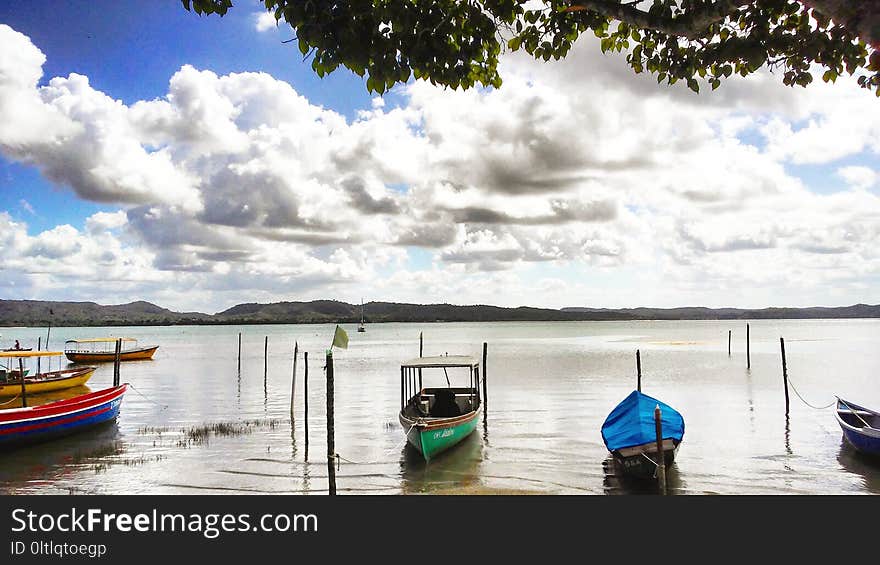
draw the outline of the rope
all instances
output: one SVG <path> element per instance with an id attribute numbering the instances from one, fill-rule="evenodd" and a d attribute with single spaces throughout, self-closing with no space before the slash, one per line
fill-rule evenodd
<path id="1" fill-rule="evenodd" d="M 351 460 L 341 456 L 338 453 L 334 455 L 337 460 L 337 466 L 340 460 L 351 464 L 360 465 L 374 465 L 390 463 L 389 461 L 376 461 L 360 462 Z"/>
<path id="2" fill-rule="evenodd" d="M 869 428 L 873 427 L 865 421 L 856 411 L 855 409 L 854 409 L 845 402 L 842 400 L 839 401 L 843 404 L 845 405 L 850 412 L 851 413 L 863 423 L 865 427 Z"/>
<path id="3" fill-rule="evenodd" d="M 135 392 L 145 399 L 159 406 L 164 410 L 168 408 L 168 405 L 164 405 L 148 397 L 137 389 L 130 383 L 127 383 L 128 386 L 132 388 Z"/>
<path id="4" fill-rule="evenodd" d="M 792 389 L 796 395 L 804 404 L 813 409 L 819 410 L 823 410 L 828 408 L 834 405 L 837 401 L 836 399 L 827 405 L 823 406 L 815 406 L 806 401 L 801 395 L 798 391 L 790 377 L 789 376 L 788 382 Z"/>
<path id="5" fill-rule="evenodd" d="M 8 401 L 1 403 L 0 402 L 0 406 L 4 406 L 8 404 L 10 404 L 16 400 L 21 397 L 20 393 L 15 396 L 15 397 Z"/>

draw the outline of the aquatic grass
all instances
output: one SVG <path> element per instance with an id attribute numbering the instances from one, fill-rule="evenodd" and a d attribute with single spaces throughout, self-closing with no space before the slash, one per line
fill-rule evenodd
<path id="1" fill-rule="evenodd" d="M 234 437 L 251 434 L 258 429 L 268 429 L 273 430 L 283 421 L 279 419 L 270 419 L 266 420 L 250 420 L 208 423 L 187 429 L 181 430 L 183 435 L 182 439 L 178 441 L 178 447 L 188 447 L 192 445 L 200 445 L 208 443 L 212 436 L 225 437 Z"/>

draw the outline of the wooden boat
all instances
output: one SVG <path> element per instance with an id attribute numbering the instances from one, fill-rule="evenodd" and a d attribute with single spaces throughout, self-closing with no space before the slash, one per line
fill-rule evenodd
<path id="1" fill-rule="evenodd" d="M 478 423 L 481 400 L 479 390 L 479 364 L 475 359 L 465 356 L 418 357 L 401 365 L 401 405 L 399 420 L 408 442 L 428 461 L 457 444 L 473 432 Z M 446 376 L 447 386 L 428 388 L 422 387 L 422 371 L 442 369 Z M 470 387 L 451 387 L 447 370 L 454 368 L 467 368 L 470 379 Z"/>
<path id="2" fill-rule="evenodd" d="M 65 344 L 64 353 L 71 362 L 80 363 L 115 362 L 115 345 L 117 340 L 121 339 L 123 343 L 123 348 L 120 354 L 120 361 L 143 360 L 151 359 L 159 346 L 138 347 L 136 339 L 132 338 L 91 338 L 93 339 L 68 340 Z M 127 344 L 134 344 L 128 347 Z"/>
<path id="3" fill-rule="evenodd" d="M 20 370 L 7 367 L 0 366 L 0 383 L 10 379 L 18 379 L 20 376 Z M 30 370 L 26 368 L 24 371 L 26 377 L 30 372 Z"/>
<path id="4" fill-rule="evenodd" d="M 25 377 L 25 388 L 28 395 L 51 392 L 84 385 L 94 374 L 96 367 L 80 367 L 78 368 L 40 373 Z M 15 379 L 0 379 L 0 398 L 19 396 L 21 392 L 21 380 L 16 374 Z"/>
<path id="5" fill-rule="evenodd" d="M 604 443 L 624 474 L 636 477 L 654 477 L 658 466 L 658 455 L 654 417 L 654 410 L 658 405 L 661 410 L 662 436 L 661 443 L 666 466 L 670 465 L 674 460 L 684 434 L 684 421 L 680 413 L 661 401 L 635 390 L 616 406 L 603 423 L 601 431 Z"/>
<path id="6" fill-rule="evenodd" d="M 844 437 L 856 450 L 867 455 L 880 456 L 880 413 L 874 411 L 844 400 L 838 397 L 835 416 L 842 430 Z"/>
<path id="7" fill-rule="evenodd" d="M 6 449 L 28 445 L 83 431 L 114 420 L 117 416 L 127 384 L 122 385 L 38 406 L 0 410 L 0 449 Z"/>

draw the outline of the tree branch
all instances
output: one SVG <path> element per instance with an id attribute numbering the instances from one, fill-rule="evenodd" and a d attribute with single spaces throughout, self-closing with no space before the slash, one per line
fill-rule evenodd
<path id="1" fill-rule="evenodd" d="M 676 17 L 667 18 L 654 16 L 649 13 L 638 9 L 633 4 L 625 4 L 611 0 L 574 0 L 577 2 L 568 11 L 590 10 L 642 29 L 650 29 L 671 35 L 693 39 L 700 37 L 708 26 L 723 20 L 732 12 L 743 6 L 750 4 L 753 0 L 720 0 L 709 5 L 704 9 L 687 11 Z"/>

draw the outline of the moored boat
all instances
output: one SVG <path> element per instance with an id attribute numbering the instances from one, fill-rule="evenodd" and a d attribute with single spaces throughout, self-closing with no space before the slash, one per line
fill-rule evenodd
<path id="1" fill-rule="evenodd" d="M 654 477 L 659 462 L 654 415 L 655 408 L 659 406 L 661 411 L 662 435 L 661 443 L 665 465 L 670 465 L 674 460 L 684 434 L 684 420 L 680 413 L 668 405 L 639 391 L 635 390 L 613 409 L 602 425 L 601 434 L 607 448 L 625 475 L 637 477 Z"/>
<path id="2" fill-rule="evenodd" d="M 0 449 L 5 449 L 33 444 L 80 432 L 111 421 L 117 417 L 127 384 L 123 384 L 106 389 L 38 406 L 0 410 Z"/>
<path id="3" fill-rule="evenodd" d="M 856 450 L 867 455 L 880 456 L 880 413 L 863 407 L 837 397 L 837 405 L 835 416 L 842 430 L 844 437 Z"/>
<path id="4" fill-rule="evenodd" d="M 474 431 L 478 422 L 481 399 L 479 391 L 479 363 L 470 356 L 448 356 L 422 357 L 401 364 L 401 405 L 399 420 L 408 442 L 428 461 L 457 444 Z M 422 371 L 441 369 L 446 375 L 447 387 L 422 387 Z M 469 387 L 452 387 L 449 380 L 448 369 L 467 369 L 470 380 Z"/>
<path id="5" fill-rule="evenodd" d="M 27 395 L 51 392 L 84 385 L 94 374 L 96 367 L 79 367 L 79 368 L 39 373 L 24 378 Z M 0 398 L 18 396 L 21 392 L 21 380 L 17 374 L 12 378 L 0 379 Z"/>
<path id="6" fill-rule="evenodd" d="M 151 359 L 159 346 L 138 347 L 136 338 L 92 338 L 90 339 L 70 340 L 66 341 L 64 353 L 69 360 L 76 363 L 115 362 L 115 345 L 118 340 L 122 339 L 123 347 L 120 353 L 120 361 L 145 360 Z"/>

